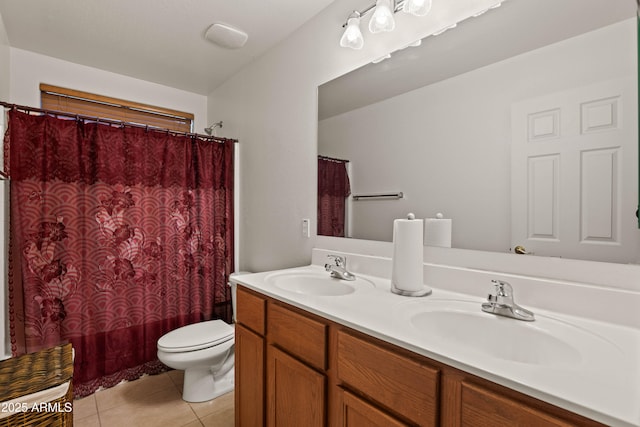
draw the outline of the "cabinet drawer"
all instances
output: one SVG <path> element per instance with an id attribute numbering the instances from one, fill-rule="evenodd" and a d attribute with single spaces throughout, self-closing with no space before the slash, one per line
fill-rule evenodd
<path id="1" fill-rule="evenodd" d="M 266 300 L 254 294 L 249 292 L 240 286 L 238 286 L 236 298 L 237 300 L 237 306 L 236 321 L 241 324 L 249 328 L 260 335 L 265 335 L 265 314 Z"/>
<path id="2" fill-rule="evenodd" d="M 274 304 L 268 304 L 268 340 L 282 348 L 286 349 L 286 351 L 318 369 L 323 370 L 327 368 L 326 346 L 327 336 L 327 325 L 319 321 L 293 311 L 280 305 Z"/>
<path id="3" fill-rule="evenodd" d="M 375 401 L 400 415 L 421 426 L 435 426 L 438 419 L 438 398 L 439 370 L 416 360 L 400 355 L 395 352 L 364 339 L 359 338 L 339 330 L 337 340 L 337 375 L 340 381 L 353 388 L 360 391 Z"/>
<path id="4" fill-rule="evenodd" d="M 576 425 L 569 423 L 537 409 L 495 393 L 481 386 L 463 381 L 461 385 L 461 402 L 460 425 L 472 427 L 482 425 L 489 425 L 496 427 L 527 426 L 546 427 L 568 427 Z"/>

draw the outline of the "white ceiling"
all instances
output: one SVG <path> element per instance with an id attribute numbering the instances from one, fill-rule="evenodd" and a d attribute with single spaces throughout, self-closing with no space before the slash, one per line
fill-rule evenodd
<path id="1" fill-rule="evenodd" d="M 0 0 L 0 14 L 4 22 L 10 46 L 204 95 L 208 94 L 236 72 L 285 38 L 335 0 Z M 247 44 L 239 50 L 227 50 L 204 40 L 204 34 L 210 25 L 218 22 L 224 23 L 245 31 L 249 36 Z"/>
<path id="2" fill-rule="evenodd" d="M 319 95 L 319 120 L 359 108 L 514 56 L 635 16 L 637 7 L 635 0 L 508 0 L 502 6 L 477 18 L 470 18 L 444 34 L 425 38 L 420 47 L 406 49 L 393 53 L 391 58 L 377 64 L 370 64 L 320 86 Z"/>

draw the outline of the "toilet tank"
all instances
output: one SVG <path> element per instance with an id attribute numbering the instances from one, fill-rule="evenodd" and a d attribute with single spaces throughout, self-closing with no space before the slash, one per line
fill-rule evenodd
<path id="1" fill-rule="evenodd" d="M 246 274 L 251 274 L 250 272 L 244 271 L 236 272 L 230 274 L 228 284 L 231 289 L 232 305 L 232 311 L 233 321 L 235 324 L 236 306 L 237 283 L 234 279 L 235 277 Z"/>

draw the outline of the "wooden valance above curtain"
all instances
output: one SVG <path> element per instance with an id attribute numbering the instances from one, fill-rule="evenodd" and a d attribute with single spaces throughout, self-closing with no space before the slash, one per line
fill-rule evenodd
<path id="1" fill-rule="evenodd" d="M 125 122 L 141 124 L 182 132 L 191 132 L 194 115 L 190 113 L 99 95 L 40 83 L 41 103 L 43 109 L 105 118 Z"/>

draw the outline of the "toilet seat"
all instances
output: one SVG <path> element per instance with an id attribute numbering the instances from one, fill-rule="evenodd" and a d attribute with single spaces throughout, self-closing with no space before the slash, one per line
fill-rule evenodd
<path id="1" fill-rule="evenodd" d="M 157 346 L 158 350 L 170 353 L 174 353 L 194 351 L 205 349 L 230 340 L 234 338 L 234 327 L 229 325 L 221 320 L 213 320 L 187 325 L 176 329 L 162 336 L 158 341 Z"/>

